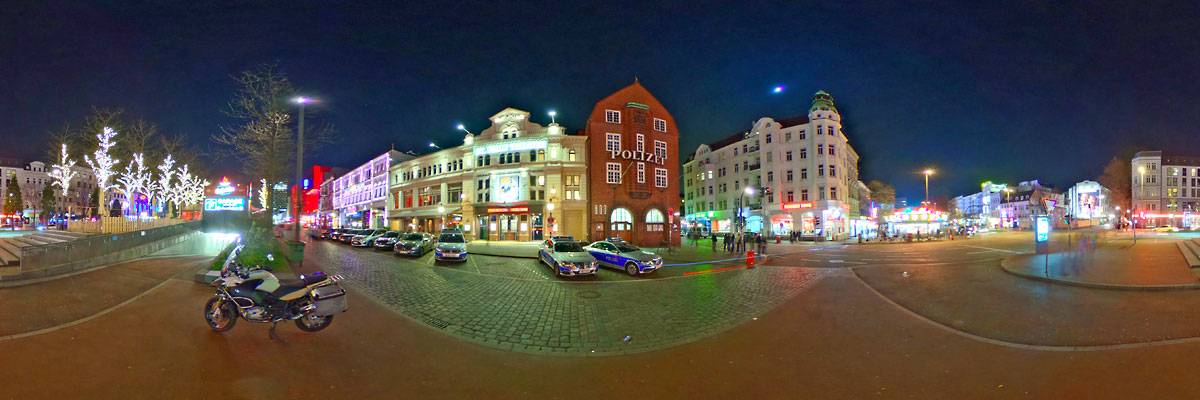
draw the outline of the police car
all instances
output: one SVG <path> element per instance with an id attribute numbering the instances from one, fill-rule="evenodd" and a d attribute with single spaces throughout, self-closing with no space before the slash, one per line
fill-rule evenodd
<path id="1" fill-rule="evenodd" d="M 650 273 L 662 267 L 663 261 L 661 257 L 615 238 L 602 241 L 594 242 L 583 248 L 589 253 L 601 264 L 620 269 L 631 275 Z"/>

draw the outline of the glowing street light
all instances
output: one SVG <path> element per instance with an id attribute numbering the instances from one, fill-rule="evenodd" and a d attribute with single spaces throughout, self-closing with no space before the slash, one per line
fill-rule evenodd
<path id="1" fill-rule="evenodd" d="M 932 169 L 926 169 L 922 172 L 925 179 L 925 202 L 928 202 L 929 198 L 929 176 L 936 172 Z"/>
<path id="2" fill-rule="evenodd" d="M 430 142 L 429 145 L 429 147 L 439 149 L 441 149 L 441 147 L 437 145 L 433 142 Z"/>
<path id="3" fill-rule="evenodd" d="M 746 187 L 745 189 L 745 193 L 750 196 L 753 196 L 755 192 L 753 187 Z"/>
<path id="4" fill-rule="evenodd" d="M 556 121 L 555 120 L 556 114 L 557 114 L 555 110 L 550 110 L 547 114 L 551 117 L 552 121 L 551 125 L 556 125 Z"/>
<path id="5" fill-rule="evenodd" d="M 299 106 L 295 172 L 295 184 L 299 193 L 302 187 L 303 171 L 303 151 L 305 128 L 305 105 L 315 103 L 315 99 L 303 96 L 296 96 L 290 100 Z M 295 219 L 293 223 L 294 240 L 301 241 L 301 221 L 303 214 L 303 195 L 296 195 Z"/>
<path id="6" fill-rule="evenodd" d="M 777 85 L 772 89 L 772 93 L 776 94 L 780 94 L 781 93 L 785 90 L 785 86 L 781 85 Z"/>
<path id="7" fill-rule="evenodd" d="M 457 125 L 457 129 L 465 132 L 469 134 L 474 134 L 468 130 L 464 125 L 460 123 L 460 124 Z"/>

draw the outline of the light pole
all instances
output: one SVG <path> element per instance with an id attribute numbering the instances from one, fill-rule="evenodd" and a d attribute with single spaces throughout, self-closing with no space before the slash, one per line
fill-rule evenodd
<path id="1" fill-rule="evenodd" d="M 294 221 L 294 240 L 301 241 L 301 224 L 303 209 L 303 188 L 302 184 L 303 174 L 303 157 L 304 135 L 305 106 L 314 101 L 301 95 L 291 100 L 299 106 L 298 129 L 297 137 L 295 177 L 296 193 L 295 214 L 297 219 Z"/>
<path id="2" fill-rule="evenodd" d="M 445 229 L 445 221 L 444 214 L 445 210 L 444 206 L 439 205 L 437 209 L 438 210 L 440 221 L 441 219 L 439 232 Z"/>
<path id="3" fill-rule="evenodd" d="M 922 172 L 924 176 L 925 188 L 925 202 L 928 202 L 929 198 L 929 176 L 936 172 L 932 169 L 926 169 Z"/>
<path id="4" fill-rule="evenodd" d="M 556 114 L 557 114 L 555 110 L 550 110 L 547 114 L 551 117 L 552 121 L 551 125 L 556 125 L 556 121 L 555 120 Z"/>
<path id="5" fill-rule="evenodd" d="M 1144 196 L 1145 194 L 1144 186 L 1145 182 L 1145 174 L 1146 170 L 1144 166 L 1138 166 L 1139 178 L 1139 183 L 1138 187 L 1139 195 Z M 1136 236 L 1136 222 L 1132 223 L 1132 227 Z M 1137 208 L 1135 204 L 1135 209 Z"/>
<path id="6" fill-rule="evenodd" d="M 434 148 L 439 150 L 443 149 L 441 147 L 437 145 L 433 142 L 428 143 L 429 147 Z"/>
<path id="7" fill-rule="evenodd" d="M 457 125 L 457 129 L 465 132 L 469 134 L 474 134 L 468 130 L 464 125 L 460 123 L 460 124 Z"/>

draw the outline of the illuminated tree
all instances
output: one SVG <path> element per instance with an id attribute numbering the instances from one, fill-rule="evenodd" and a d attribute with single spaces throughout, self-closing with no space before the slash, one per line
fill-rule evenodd
<path id="1" fill-rule="evenodd" d="M 150 173 L 147 171 L 143 162 L 144 158 L 143 153 L 132 153 L 132 162 L 126 165 L 125 170 L 118 179 L 126 195 L 127 199 L 131 202 L 135 201 L 136 194 L 147 194 L 149 186 L 152 183 Z"/>
<path id="2" fill-rule="evenodd" d="M 71 182 L 78 173 L 73 170 L 76 162 L 68 158 L 67 146 L 64 142 L 61 146 L 61 155 L 60 162 L 52 166 L 53 170 L 49 175 L 53 180 L 52 185 L 61 187 L 63 197 L 70 195 L 68 193 Z"/>
<path id="3" fill-rule="evenodd" d="M 163 214 L 169 212 L 168 195 L 172 185 L 171 183 L 174 172 L 174 167 L 175 161 L 169 152 L 161 163 L 155 168 L 159 170 L 158 179 L 151 186 L 150 195 L 151 199 L 154 203 L 163 207 Z"/>
<path id="4" fill-rule="evenodd" d="M 259 199 L 261 208 L 266 209 L 270 209 L 269 196 L 269 192 L 270 190 L 267 184 L 267 180 L 264 178 L 260 180 L 261 185 L 259 191 Z"/>
<path id="5" fill-rule="evenodd" d="M 102 216 L 106 215 L 105 209 L 106 205 L 104 199 L 106 191 L 115 187 L 111 182 L 112 178 L 116 172 L 113 169 L 120 161 L 110 156 L 110 149 L 117 143 L 112 139 L 118 134 L 115 130 L 109 127 L 104 127 L 102 133 L 96 135 L 98 140 L 98 147 L 93 154 L 94 159 L 85 155 L 85 160 L 93 170 L 99 192 L 98 202 L 99 204 L 99 214 Z"/>

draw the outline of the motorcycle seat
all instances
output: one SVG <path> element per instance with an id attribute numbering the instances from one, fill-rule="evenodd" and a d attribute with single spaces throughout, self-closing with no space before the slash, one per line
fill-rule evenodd
<path id="1" fill-rule="evenodd" d="M 307 286 L 304 281 L 298 280 L 287 279 L 289 280 L 281 280 L 280 285 L 272 294 L 278 297 L 283 297 L 299 290 L 305 289 Z"/>

